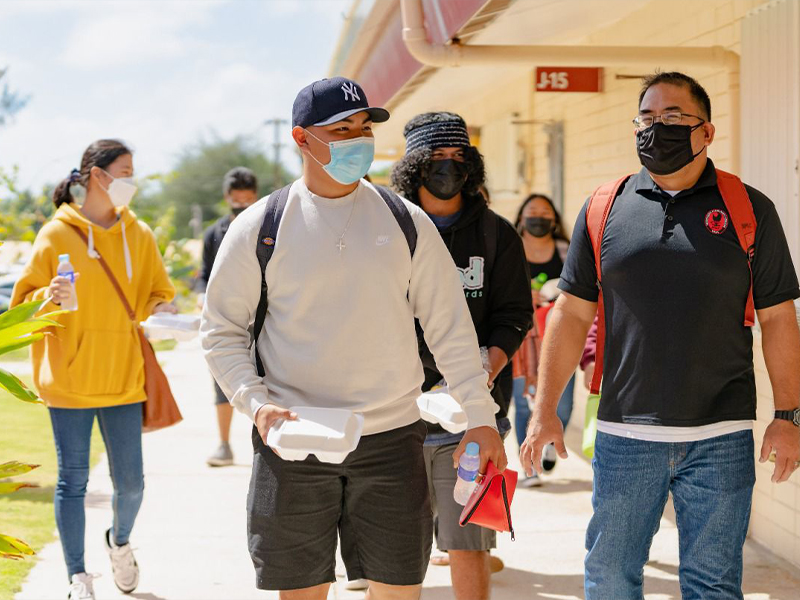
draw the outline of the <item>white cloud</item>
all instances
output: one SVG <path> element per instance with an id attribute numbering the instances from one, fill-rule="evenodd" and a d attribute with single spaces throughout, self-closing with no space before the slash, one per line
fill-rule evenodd
<path id="1" fill-rule="evenodd" d="M 27 13 L 20 7 L 16 18 L 7 20 L 8 3 L 0 0 L 0 22 L 7 31 L 25 29 L 28 23 L 39 19 L 37 11 L 47 8 L 47 28 L 37 29 L 7 45 L 18 57 L 0 53 L 0 68 L 8 59 L 12 87 L 32 96 L 32 101 L 9 126 L 0 129 L 0 166 L 20 165 L 21 186 L 38 190 L 42 184 L 57 182 L 77 165 L 86 146 L 97 138 L 118 137 L 134 146 L 136 171 L 141 176 L 170 170 L 185 147 L 214 132 L 223 138 L 250 134 L 272 155 L 273 129 L 264 127 L 264 120 L 276 117 L 290 119 L 292 102 L 299 88 L 324 74 L 342 17 L 351 0 L 299 0 L 295 2 L 233 2 L 215 11 L 220 2 L 57 2 L 25 2 Z M 282 130 L 284 164 L 296 171 L 298 167 L 288 124 Z"/>
<path id="2" fill-rule="evenodd" d="M 97 10 L 86 13 L 76 21 L 69 35 L 60 60 L 66 66 L 88 70 L 99 68 L 116 68 L 186 56 L 197 50 L 201 42 L 190 35 L 191 27 L 208 23 L 211 11 L 221 2 L 204 1 L 200 2 L 116 2 L 98 3 Z"/>

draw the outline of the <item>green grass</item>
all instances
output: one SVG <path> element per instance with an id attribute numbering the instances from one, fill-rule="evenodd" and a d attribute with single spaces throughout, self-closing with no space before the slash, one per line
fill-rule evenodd
<path id="1" fill-rule="evenodd" d="M 20 402 L 0 389 L 0 421 L 3 425 L 0 429 L 0 463 L 15 460 L 26 463 L 41 464 L 39 468 L 24 476 L 16 477 L 13 481 L 28 481 L 38 484 L 40 488 L 24 489 L 9 495 L 0 495 L 0 532 L 19 538 L 28 543 L 37 552 L 55 538 L 55 524 L 53 504 L 54 487 L 57 480 L 57 462 L 48 411 L 42 406 Z M 12 600 L 37 559 L 33 557 L 25 560 L 17 561 L 0 559 L 0 600 Z M 96 423 L 92 436 L 91 465 L 95 465 L 104 449 Z M 22 377 L 27 386 L 31 386 L 30 377 Z"/>
<path id="2" fill-rule="evenodd" d="M 156 352 L 169 351 L 175 349 L 178 343 L 175 339 L 167 339 L 165 340 L 161 340 L 153 341 L 152 344 L 153 347 Z"/>

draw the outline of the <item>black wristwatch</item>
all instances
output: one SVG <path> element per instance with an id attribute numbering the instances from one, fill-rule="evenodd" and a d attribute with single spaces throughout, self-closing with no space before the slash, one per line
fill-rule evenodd
<path id="1" fill-rule="evenodd" d="M 784 420 L 791 421 L 795 426 L 800 427 L 800 408 L 792 410 L 776 410 L 774 416 L 775 419 L 779 419 Z"/>

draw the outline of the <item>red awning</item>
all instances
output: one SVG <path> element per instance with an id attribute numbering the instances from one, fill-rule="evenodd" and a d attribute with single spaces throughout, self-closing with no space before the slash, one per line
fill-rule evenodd
<path id="1" fill-rule="evenodd" d="M 384 106 L 423 66 L 410 55 L 402 38 L 402 23 L 399 0 L 392 14 L 387 21 L 386 30 L 380 38 L 355 79 L 362 85 L 372 106 Z M 429 41 L 438 44 L 443 44 L 448 41 L 486 4 L 487 0 L 460 0 L 456 2 L 445 0 L 423 0 L 426 27 Z"/>

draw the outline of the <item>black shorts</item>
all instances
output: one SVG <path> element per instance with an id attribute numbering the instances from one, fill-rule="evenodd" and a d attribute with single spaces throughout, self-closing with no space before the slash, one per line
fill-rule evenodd
<path id="1" fill-rule="evenodd" d="M 264 445 L 257 431 L 253 427 L 254 462 L 247 502 L 249 550 L 256 570 L 256 584 L 259 589 L 272 590 L 300 589 L 335 581 L 335 554 L 338 536 L 341 540 L 341 553 L 350 580 L 363 578 L 390 585 L 418 585 L 424 580 L 432 545 L 432 515 L 423 452 L 426 428 L 422 420 L 411 425 L 381 433 L 362 437 L 357 448 L 339 465 L 321 462 L 311 455 L 305 461 L 284 461 Z"/>
<path id="2" fill-rule="evenodd" d="M 214 381 L 215 395 L 215 405 L 229 404 L 229 400 L 225 395 L 216 381 Z"/>

